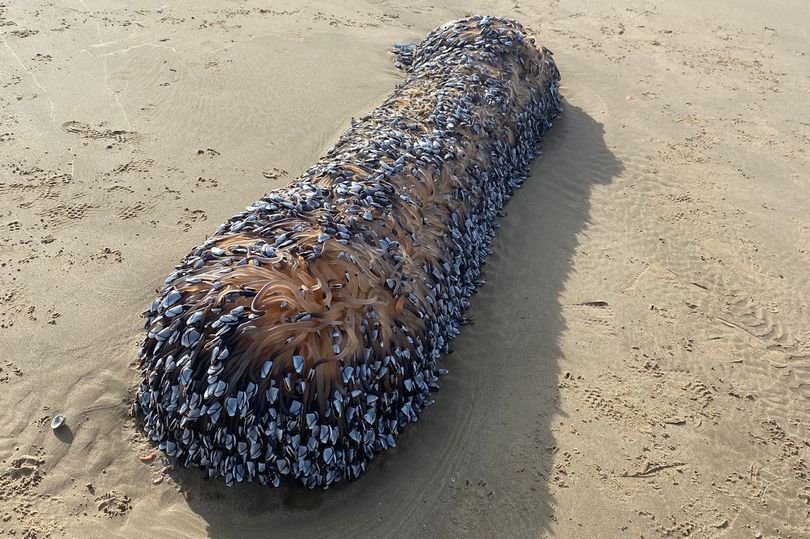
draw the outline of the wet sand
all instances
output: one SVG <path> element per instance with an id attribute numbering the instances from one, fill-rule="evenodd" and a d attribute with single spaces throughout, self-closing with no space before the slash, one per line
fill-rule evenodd
<path id="1" fill-rule="evenodd" d="M 0 8 L 2 70 L 0 107 L 0 537 L 317 536 L 679 537 L 802 537 L 810 535 L 810 312 L 809 112 L 810 8 L 798 0 L 771 7 L 758 2 L 555 2 L 199 2 L 190 7 L 88 1 L 8 4 Z M 487 283 L 472 300 L 474 324 L 464 328 L 443 366 L 449 369 L 433 406 L 357 482 L 319 491 L 222 485 L 193 470 L 164 470 L 161 457 L 142 463 L 151 450 L 126 413 L 135 387 L 143 311 L 174 264 L 234 212 L 296 177 L 327 150 L 354 118 L 376 107 L 402 78 L 387 49 L 393 44 L 417 40 L 441 23 L 478 12 L 510 16 L 529 26 L 554 53 L 562 76 L 566 110 L 548 133 L 529 179 L 508 204 L 487 265 Z M 53 413 L 65 413 L 67 426 L 54 435 L 48 424 Z"/>

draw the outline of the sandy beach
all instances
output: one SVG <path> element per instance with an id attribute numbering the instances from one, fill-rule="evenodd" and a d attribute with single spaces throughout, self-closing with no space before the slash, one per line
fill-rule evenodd
<path id="1" fill-rule="evenodd" d="M 180 7 L 162 2 L 59 1 L 0 4 L 0 537 L 729 537 L 810 537 L 810 83 L 810 6 L 805 2 L 615 0 L 463 1 L 200 1 Z M 509 202 L 486 266 L 487 284 L 471 299 L 474 324 L 465 327 L 442 364 L 448 370 L 433 405 L 355 482 L 312 492 L 291 484 L 277 489 L 204 480 L 200 471 L 167 468 L 128 415 L 138 378 L 137 350 L 143 337 L 143 313 L 176 263 L 226 219 L 270 190 L 292 181 L 329 149 L 355 118 L 375 108 L 404 79 L 390 52 L 391 45 L 416 41 L 446 22 L 477 13 L 517 18 L 552 50 L 561 74 L 565 111 L 548 132 L 526 183 Z M 65 415 L 66 426 L 52 432 L 51 416 Z"/>

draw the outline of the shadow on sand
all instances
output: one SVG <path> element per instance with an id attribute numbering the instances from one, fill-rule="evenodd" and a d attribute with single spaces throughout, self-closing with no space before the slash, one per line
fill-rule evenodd
<path id="1" fill-rule="evenodd" d="M 451 372 L 443 378 L 437 401 L 398 440 L 398 447 L 379 455 L 359 481 L 320 491 L 308 491 L 295 485 L 274 489 L 251 484 L 227 488 L 221 480 L 204 481 L 199 470 L 180 470 L 177 481 L 191 493 L 190 508 L 208 522 L 208 533 L 214 537 L 460 536 L 537 537 L 547 530 L 553 516 L 554 498 L 548 487 L 552 480 L 555 443 L 550 426 L 559 413 L 558 375 L 559 339 L 565 328 L 559 296 L 568 278 L 580 234 L 589 225 L 590 191 L 596 186 L 609 184 L 623 167 L 605 145 L 602 126 L 581 109 L 566 102 L 565 111 L 546 135 L 543 154 L 533 163 L 530 178 L 509 203 L 486 267 L 487 283 L 472 300 L 474 324 L 465 328 L 454 344 L 455 352 L 442 361 Z"/>

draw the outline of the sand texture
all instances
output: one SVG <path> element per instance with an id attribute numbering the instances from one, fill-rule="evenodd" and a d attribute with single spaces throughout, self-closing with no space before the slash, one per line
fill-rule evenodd
<path id="1" fill-rule="evenodd" d="M 378 2 L 212 1 L 186 4 L 79 0 L 75 2 L 11 1 L 0 8 L 0 537 L 348 537 L 810 537 L 810 163 L 810 6 L 805 2 L 619 0 Z M 433 405 L 355 482 L 313 492 L 289 484 L 276 489 L 203 480 L 200 471 L 174 469 L 147 443 L 127 414 L 138 378 L 136 351 L 143 337 L 141 314 L 176 263 L 219 224 L 269 190 L 289 183 L 329 149 L 353 119 L 375 108 L 403 78 L 388 50 L 392 44 L 419 40 L 441 23 L 480 12 L 518 18 L 552 50 L 562 76 L 565 111 L 548 133 L 530 176 L 506 208 L 486 269 L 487 284 L 472 299 L 473 325 L 465 327 L 441 366 L 449 368 Z M 67 424 L 54 433 L 49 422 L 55 413 L 65 414 Z"/>

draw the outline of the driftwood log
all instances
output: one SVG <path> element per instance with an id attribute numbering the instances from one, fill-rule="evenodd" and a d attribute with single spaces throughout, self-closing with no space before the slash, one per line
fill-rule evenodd
<path id="1" fill-rule="evenodd" d="M 147 335 L 140 351 L 141 379 L 133 409 L 150 439 L 181 465 L 204 468 L 210 476 L 223 476 L 227 484 L 255 480 L 278 487 L 283 476 L 294 477 L 310 488 L 358 478 L 374 455 L 395 445 L 397 435 L 431 403 L 431 391 L 436 390 L 440 357 L 463 324 L 469 296 L 483 281 L 481 272 L 499 211 L 524 179 L 542 134 L 560 110 L 559 75 L 550 51 L 538 45 L 516 21 L 475 16 L 439 27 L 417 45 L 396 47 L 397 61 L 408 77 L 382 105 L 353 125 L 318 163 L 286 188 L 272 191 L 222 225 L 177 266 L 146 315 Z"/>

